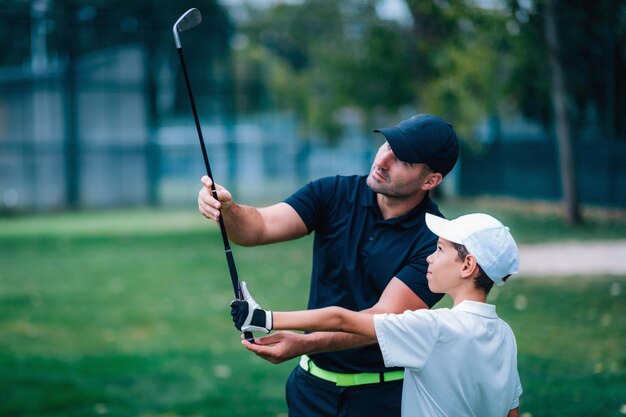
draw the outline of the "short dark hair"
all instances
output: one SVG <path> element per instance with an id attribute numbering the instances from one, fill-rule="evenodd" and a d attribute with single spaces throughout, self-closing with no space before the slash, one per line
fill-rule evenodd
<path id="1" fill-rule="evenodd" d="M 489 278 L 480 265 L 477 264 L 478 272 L 474 279 L 474 285 L 476 289 L 482 289 L 487 296 L 494 285 L 494 281 Z M 460 261 L 464 261 L 466 257 L 470 254 L 466 247 L 464 245 L 453 242 L 451 242 L 453 246 L 456 250 Z"/>
<path id="2" fill-rule="evenodd" d="M 434 173 L 434 170 L 427 164 L 422 164 L 423 168 L 422 167 L 421 177 L 420 175 L 419 181 L 424 181 L 427 176 Z"/>

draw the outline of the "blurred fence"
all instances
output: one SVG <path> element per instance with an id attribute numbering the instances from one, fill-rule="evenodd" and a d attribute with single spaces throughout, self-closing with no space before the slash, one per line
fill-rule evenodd
<path id="1" fill-rule="evenodd" d="M 488 194 L 509 196 L 532 199 L 558 200 L 562 197 L 557 146 L 555 139 L 546 138 L 542 140 L 499 141 L 483 146 L 480 152 L 464 151 L 458 182 L 460 192 L 464 195 L 472 196 Z M 588 142 L 579 142 L 575 144 L 574 151 L 576 162 L 576 180 L 580 201 L 590 204 L 626 207 L 626 143 L 622 142 L 596 140 Z"/>
<path id="2" fill-rule="evenodd" d="M 61 64 L 50 65 L 45 73 L 33 73 L 23 68 L 0 70 L 0 212 L 42 211 L 152 205 L 193 205 L 199 188 L 199 178 L 205 171 L 191 112 L 188 117 L 157 120 L 152 117 L 145 51 L 137 45 L 98 52 L 81 58 L 72 70 Z M 355 125 L 348 126 L 338 146 L 330 147 L 314 137 L 301 138 L 297 120 L 293 114 L 267 109 L 265 113 L 224 118 L 218 114 L 204 115 L 200 107 L 204 137 L 216 180 L 228 186 L 241 202 L 264 203 L 282 198 L 306 181 L 326 175 L 367 173 L 380 137 Z M 463 195 L 505 195 L 525 198 L 560 199 L 559 173 L 555 141 L 543 135 L 521 135 L 502 135 L 500 140 L 482 145 L 479 153 L 464 148 L 459 166 L 444 183 L 444 192 Z M 626 144 L 596 140 L 576 143 L 579 192 L 582 202 L 626 207 Z M 165 83 L 163 90 L 174 87 Z"/>
<path id="3" fill-rule="evenodd" d="M 274 113 L 263 115 L 241 117 L 232 125 L 208 121 L 201 125 L 213 173 L 217 182 L 224 184 L 242 201 L 266 203 L 283 198 L 307 181 L 321 176 L 343 174 L 362 174 L 368 172 L 373 154 L 371 141 L 364 135 L 346 137 L 339 146 L 330 148 L 321 142 L 308 143 L 300 139 L 296 120 L 292 114 Z M 157 138 L 160 171 L 158 183 L 160 204 L 174 204 L 189 203 L 191 198 L 195 201 L 200 185 L 199 178 L 206 172 L 198 142 L 195 126 L 188 120 L 185 124 L 161 126 Z"/>
<path id="4" fill-rule="evenodd" d="M 131 47 L 110 50 L 82 58 L 72 72 L 60 62 L 49 66 L 45 72 L 35 73 L 20 68 L 2 72 L 0 87 L 0 197 L 5 210 L 48 210 L 72 207 L 98 207 L 143 204 L 148 200 L 149 190 L 146 173 L 151 163 L 149 132 L 145 109 L 147 97 L 144 84 L 143 63 L 144 57 L 141 49 Z"/>
<path id="5" fill-rule="evenodd" d="M 141 47 L 130 46 L 100 52 L 80 59 L 72 71 L 62 64 L 51 65 L 44 73 L 33 73 L 28 67 L 0 71 L 0 212 L 47 211 L 71 208 L 82 209 L 150 205 L 177 205 L 194 203 L 200 185 L 199 179 L 205 170 L 191 113 L 182 119 L 151 120 L 145 53 Z M 200 108 L 203 133 L 213 172 L 218 182 L 225 184 L 243 200 L 267 201 L 282 197 L 306 180 L 325 175 L 366 173 L 371 162 L 372 140 L 363 135 L 348 134 L 338 147 L 330 148 L 314 138 L 302 142 L 294 115 L 269 111 L 265 114 L 225 119 L 213 114 L 204 118 Z"/>

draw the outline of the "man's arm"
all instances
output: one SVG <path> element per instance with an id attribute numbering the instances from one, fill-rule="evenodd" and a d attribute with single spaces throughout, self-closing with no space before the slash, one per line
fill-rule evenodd
<path id="1" fill-rule="evenodd" d="M 353 334 L 334 332 L 318 332 L 307 334 L 300 334 L 289 332 L 278 332 L 266 337 L 255 339 L 255 345 L 243 340 L 242 342 L 246 348 L 266 360 L 273 363 L 280 363 L 301 355 L 348 349 L 376 343 L 376 338 Z M 413 291 L 397 278 L 393 278 L 387 286 L 377 304 L 371 308 L 363 311 L 371 314 L 384 313 L 401 313 L 407 310 L 416 310 L 429 307 Z"/>
<path id="2" fill-rule="evenodd" d="M 221 214 L 229 237 L 233 242 L 243 246 L 250 246 L 285 241 L 305 236 L 308 231 L 305 224 L 295 210 L 287 204 L 282 202 L 265 208 L 257 208 L 235 203 L 231 194 L 227 189 L 218 184 L 215 185 L 219 201 L 214 198 L 210 188 L 214 185 L 209 176 L 202 176 L 203 186 L 198 195 L 198 203 L 199 211 L 208 219 L 217 220 Z"/>

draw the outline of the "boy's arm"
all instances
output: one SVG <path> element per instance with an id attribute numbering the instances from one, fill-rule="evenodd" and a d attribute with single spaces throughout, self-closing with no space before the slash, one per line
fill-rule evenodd
<path id="1" fill-rule="evenodd" d="M 512 409 L 508 412 L 507 417 L 518 417 L 519 415 L 519 407 L 516 407 L 518 408 Z"/>
<path id="2" fill-rule="evenodd" d="M 374 327 L 373 314 L 365 312 L 355 312 L 339 307 L 327 307 L 320 309 L 288 312 L 272 312 L 273 330 L 280 330 L 324 331 L 334 331 L 355 334 L 375 338 L 375 331 Z"/>
<path id="3" fill-rule="evenodd" d="M 344 332 L 375 338 L 375 332 L 373 318 L 373 314 L 365 312 L 355 312 L 339 307 L 327 307 L 322 309 L 288 312 L 275 312 L 263 310 L 248 291 L 246 282 L 241 282 L 241 289 L 244 300 L 234 300 L 231 304 L 231 314 L 236 328 L 243 332 L 251 331 L 268 333 L 272 330 L 288 330 L 321 331 Z"/>

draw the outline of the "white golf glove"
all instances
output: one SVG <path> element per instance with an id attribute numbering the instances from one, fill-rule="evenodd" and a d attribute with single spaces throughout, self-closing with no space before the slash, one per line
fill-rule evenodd
<path id="1" fill-rule="evenodd" d="M 248 290 L 245 282 L 240 282 L 241 290 L 244 300 L 234 300 L 230 303 L 231 309 L 231 315 L 236 328 L 242 332 L 258 332 L 269 333 L 272 328 L 272 312 L 263 310 L 250 294 Z"/>

